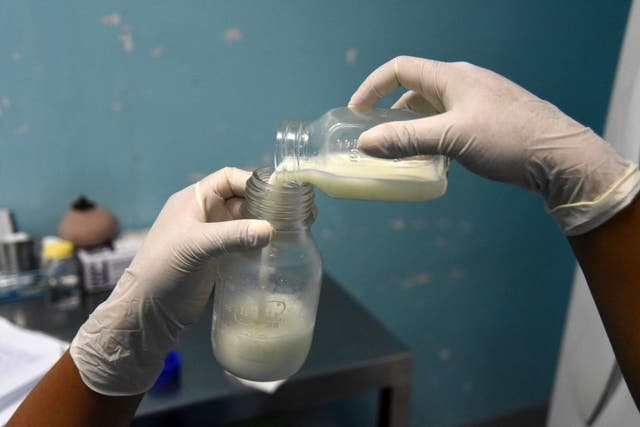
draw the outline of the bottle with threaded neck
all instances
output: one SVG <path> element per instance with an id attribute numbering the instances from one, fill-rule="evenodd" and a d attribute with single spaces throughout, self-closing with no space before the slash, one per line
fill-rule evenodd
<path id="1" fill-rule="evenodd" d="M 381 123 L 416 119 L 424 117 L 409 110 L 391 109 L 377 109 L 361 112 L 345 107 L 330 110 L 315 121 L 285 121 L 277 131 L 274 154 L 276 173 L 271 181 L 283 183 L 287 182 L 310 183 L 331 197 L 351 199 L 389 201 L 425 201 L 441 197 L 446 192 L 449 160 L 441 155 L 421 156 L 399 159 L 380 159 L 365 154 L 357 148 L 357 142 L 361 133 Z"/>
<path id="2" fill-rule="evenodd" d="M 212 331 L 213 350 L 217 360 L 227 372 L 239 378 L 256 382 L 267 382 L 285 379 L 297 372 L 304 362 L 311 345 L 321 284 L 322 265 L 319 253 L 309 229 L 314 220 L 314 194 L 311 185 L 292 183 L 276 185 L 268 183 L 274 168 L 262 168 L 255 171 L 247 183 L 244 203 L 240 211 L 245 218 L 264 219 L 271 223 L 276 231 L 269 245 L 261 249 L 228 254 L 218 259 L 214 300 Z"/>

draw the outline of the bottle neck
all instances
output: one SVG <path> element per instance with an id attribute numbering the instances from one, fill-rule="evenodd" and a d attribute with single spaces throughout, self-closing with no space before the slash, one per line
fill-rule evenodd
<path id="1" fill-rule="evenodd" d="M 269 182 L 274 170 L 272 167 L 263 167 L 254 171 L 251 177 L 247 182 L 245 193 L 245 202 L 242 207 L 242 215 L 246 218 L 262 219 L 269 221 L 276 230 L 306 230 L 314 221 L 313 209 L 314 205 L 314 193 L 312 187 L 307 184 L 288 183 L 284 184 Z"/>
<path id="2" fill-rule="evenodd" d="M 275 167 L 280 171 L 297 170 L 300 160 L 309 156 L 310 146 L 310 133 L 309 122 L 305 121 L 288 121 L 281 124 L 277 131 L 274 152 Z"/>

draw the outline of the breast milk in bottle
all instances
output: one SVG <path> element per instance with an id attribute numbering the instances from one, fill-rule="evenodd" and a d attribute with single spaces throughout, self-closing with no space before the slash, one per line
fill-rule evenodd
<path id="1" fill-rule="evenodd" d="M 268 182 L 273 173 L 273 168 L 262 168 L 255 171 L 247 183 L 242 217 L 269 220 L 275 231 L 269 244 L 263 248 L 226 254 L 218 259 L 213 316 L 212 341 L 215 357 L 226 371 L 240 379 L 258 382 L 268 382 L 287 379 L 301 368 L 311 347 L 321 286 L 322 264 L 319 252 L 310 231 L 313 220 L 314 193 L 312 186 L 293 183 L 273 185 Z"/>
<path id="2" fill-rule="evenodd" d="M 425 201 L 437 198 L 446 192 L 449 160 L 441 155 L 421 156 L 399 159 L 380 159 L 365 154 L 357 148 L 357 141 L 361 133 L 374 126 L 386 122 L 418 119 L 424 117 L 408 110 L 392 109 L 377 109 L 361 112 L 345 107 L 330 110 L 314 122 L 300 121 L 291 121 L 283 123 L 277 132 L 274 157 L 276 173 L 270 180 L 275 183 L 295 182 L 312 184 L 331 197 L 349 199 L 392 201 Z"/>

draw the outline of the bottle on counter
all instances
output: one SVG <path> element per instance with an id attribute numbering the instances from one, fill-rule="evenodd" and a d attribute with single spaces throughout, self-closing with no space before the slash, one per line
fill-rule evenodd
<path id="1" fill-rule="evenodd" d="M 71 309 L 77 307 L 81 301 L 81 294 L 80 271 L 79 265 L 74 255 L 74 246 L 72 242 L 65 240 L 57 240 L 43 243 L 43 254 L 42 271 L 44 283 L 48 290 L 49 294 L 49 299 L 52 305 L 60 309 Z"/>

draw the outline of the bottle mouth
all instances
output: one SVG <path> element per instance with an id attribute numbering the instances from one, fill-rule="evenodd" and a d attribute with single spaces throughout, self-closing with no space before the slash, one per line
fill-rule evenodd
<path id="1" fill-rule="evenodd" d="M 286 121 L 281 124 L 276 133 L 274 149 L 274 167 L 280 171 L 285 171 L 290 169 L 299 167 L 300 159 L 304 157 L 308 147 L 309 141 L 309 122 L 305 121 Z"/>
<path id="2" fill-rule="evenodd" d="M 242 215 L 247 218 L 263 219 L 268 221 L 278 230 L 292 230 L 307 227 L 314 222 L 313 208 L 314 204 L 314 192 L 311 185 L 292 182 L 280 183 L 274 181 L 274 167 L 263 167 L 255 170 L 247 182 L 245 193 L 245 201 L 241 208 Z"/>

